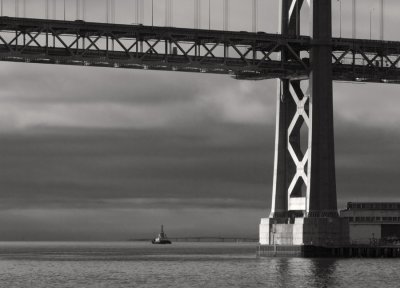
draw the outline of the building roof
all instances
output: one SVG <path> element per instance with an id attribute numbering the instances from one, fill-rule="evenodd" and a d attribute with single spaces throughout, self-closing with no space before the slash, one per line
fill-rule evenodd
<path id="1" fill-rule="evenodd" d="M 348 202 L 347 205 L 347 209 L 345 210 L 400 210 L 400 202 Z"/>

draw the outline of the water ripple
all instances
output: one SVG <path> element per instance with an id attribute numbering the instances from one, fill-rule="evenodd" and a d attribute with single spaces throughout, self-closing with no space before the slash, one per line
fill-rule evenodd
<path id="1" fill-rule="evenodd" d="M 313 259 L 291 258 L 255 258 L 255 244 L 239 244 L 179 243 L 168 246 L 157 246 L 146 243 L 0 243 L 0 287 L 14 288 L 39 287 L 75 288 L 80 287 L 91 288 L 114 287 L 118 288 L 133 287 L 216 287 L 221 288 L 230 287 L 294 287 L 299 288 L 358 287 L 399 287 L 400 277 L 397 270 L 400 260 L 394 259 Z"/>

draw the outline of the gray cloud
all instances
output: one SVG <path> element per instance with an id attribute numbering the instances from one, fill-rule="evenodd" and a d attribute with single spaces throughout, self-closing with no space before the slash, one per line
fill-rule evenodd
<path id="1" fill-rule="evenodd" d="M 274 97 L 268 97 L 270 87 L 274 87 L 274 81 L 258 82 L 236 81 L 228 77 L 209 75 L 202 77 L 193 77 L 193 74 L 128 71 L 109 69 L 88 69 L 72 67 L 50 66 L 41 66 L 41 75 L 35 75 L 36 65 L 14 64 L 7 63 L 1 64 L 8 73 L 1 76 L 6 84 L 0 94 L 0 102 L 4 110 L 0 117 L 3 121 L 0 130 L 30 129 L 28 127 L 44 126 L 89 127 L 100 128 L 107 127 L 120 128 L 143 128 L 181 126 L 195 126 L 215 122 L 229 122 L 261 124 L 272 121 Z"/>
<path id="2" fill-rule="evenodd" d="M 61 205 L 78 205 L 77 203 L 120 198 L 155 198 L 160 197 L 203 198 L 207 199 L 220 198 L 246 199 L 250 194 L 252 200 L 263 199 L 263 192 L 268 182 L 264 176 L 271 173 L 268 161 L 272 154 L 273 140 L 262 132 L 273 129 L 266 127 L 226 125 L 217 129 L 222 133 L 217 134 L 206 129 L 193 131 L 189 130 L 107 130 L 93 131 L 66 130 L 69 132 L 38 132 L 34 135 L 2 135 L 0 145 L 4 168 L 0 170 L 0 181 L 3 185 L 3 207 L 10 205 L 7 200 L 17 205 L 28 206 L 37 205 L 42 206 L 53 205 L 53 201 Z"/>

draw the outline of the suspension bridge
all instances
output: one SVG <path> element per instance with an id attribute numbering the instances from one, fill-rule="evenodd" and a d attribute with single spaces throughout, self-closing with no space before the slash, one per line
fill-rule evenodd
<path id="1" fill-rule="evenodd" d="M 43 19 L 31 18 L 27 15 L 29 1 L 14 1 L 14 15 L 5 15 L 4 0 L 1 2 L 0 33 L 0 61 L 107 67 L 152 70 L 226 74 L 238 79 L 260 80 L 278 78 L 276 141 L 272 206 L 269 218 L 262 219 L 260 226 L 260 243 L 264 245 L 310 245 L 315 246 L 348 245 L 348 224 L 338 216 L 337 210 L 333 123 L 332 80 L 400 84 L 400 41 L 385 41 L 384 8 L 385 0 L 376 0 L 379 13 L 379 41 L 372 38 L 372 10 L 369 11 L 370 39 L 357 39 L 357 7 L 362 6 L 361 1 L 352 0 L 352 37 L 347 38 L 342 36 L 342 1 L 320 0 L 279 0 L 280 33 L 271 33 L 259 30 L 259 0 L 248 1 L 251 6 L 251 31 L 230 31 L 230 11 L 234 1 L 222 0 L 222 26 L 212 27 L 212 1 L 193 0 L 193 27 L 175 27 L 176 0 L 164 0 L 165 26 L 154 26 L 154 1 L 137 0 L 129 2 L 133 8 L 129 13 L 132 24 L 120 23 L 116 17 L 116 0 L 104 1 L 99 13 L 103 13 L 103 21 L 89 21 L 87 15 L 90 9 L 85 0 L 74 1 L 72 8 L 66 4 L 72 1 L 45 1 Z M 332 37 L 332 5 L 340 5 L 340 22 L 339 37 Z M 302 28 L 307 21 L 312 25 L 309 35 L 302 35 Z M 71 19 L 70 11 L 75 9 L 75 18 Z M 204 15 L 204 9 L 208 7 L 208 15 Z"/>

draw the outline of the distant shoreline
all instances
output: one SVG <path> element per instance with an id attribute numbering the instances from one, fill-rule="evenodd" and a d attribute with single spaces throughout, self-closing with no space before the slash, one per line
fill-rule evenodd
<path id="1" fill-rule="evenodd" d="M 254 238 L 250 238 L 230 237 L 178 237 L 174 238 L 167 238 L 173 242 L 218 242 L 237 243 L 251 243 L 258 242 L 258 239 Z M 136 239 L 130 239 L 127 241 L 134 241 L 141 242 L 150 241 L 153 239 L 145 238 L 140 238 Z"/>

